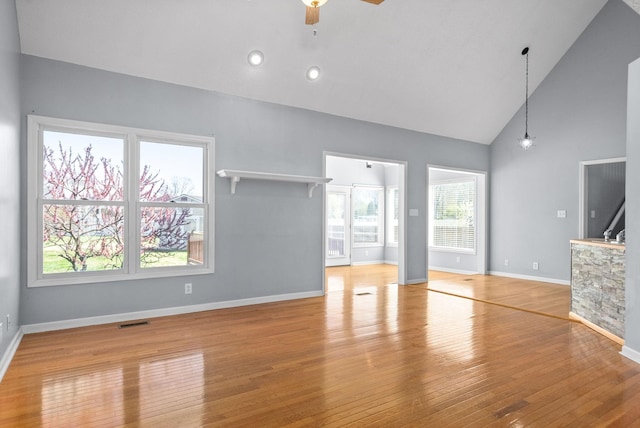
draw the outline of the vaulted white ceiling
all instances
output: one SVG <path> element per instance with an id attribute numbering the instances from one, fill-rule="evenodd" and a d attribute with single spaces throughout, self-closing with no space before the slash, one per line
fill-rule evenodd
<path id="1" fill-rule="evenodd" d="M 603 6 L 607 0 L 387 0 L 377 6 L 356 0 L 330 0 L 322 7 L 315 37 L 311 26 L 304 25 L 305 5 L 299 0 L 16 0 L 22 53 L 143 77 L 382 124 L 487 144 L 491 143 L 524 102 L 524 59 L 519 52 L 530 45 L 530 93 L 543 80 Z M 250 67 L 246 58 L 252 49 L 264 51 L 265 61 L 260 67 Z M 306 80 L 305 71 L 314 64 L 323 72 L 317 81 Z"/>

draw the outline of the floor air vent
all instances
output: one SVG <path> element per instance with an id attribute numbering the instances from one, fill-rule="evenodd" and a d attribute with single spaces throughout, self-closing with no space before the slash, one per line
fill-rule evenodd
<path id="1" fill-rule="evenodd" d="M 359 293 L 356 293 L 357 296 L 371 295 L 374 293 L 368 292 L 363 292 Z"/>
<path id="2" fill-rule="evenodd" d="M 123 324 L 119 325 L 118 329 L 140 326 L 147 325 L 150 323 L 147 321 L 142 321 L 140 322 L 136 322 Z"/>

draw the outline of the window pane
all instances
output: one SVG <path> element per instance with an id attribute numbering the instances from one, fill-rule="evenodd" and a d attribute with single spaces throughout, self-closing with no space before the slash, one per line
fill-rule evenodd
<path id="1" fill-rule="evenodd" d="M 92 200 L 104 200 L 119 201 L 123 200 L 123 160 L 124 140 L 117 138 L 49 131 L 43 131 L 43 195 L 45 199 Z"/>
<path id="2" fill-rule="evenodd" d="M 345 226 L 346 220 L 345 216 L 347 209 L 347 199 L 346 194 L 330 192 L 327 196 L 328 223 L 327 228 L 327 257 L 344 257 L 346 253 L 345 250 Z"/>
<path id="3" fill-rule="evenodd" d="M 393 192 L 393 228 L 392 226 L 393 232 L 393 242 L 397 244 L 399 240 L 399 189 L 394 187 Z"/>
<path id="4" fill-rule="evenodd" d="M 141 211 L 140 267 L 145 268 L 171 266 L 180 266 L 190 264 L 203 264 L 205 259 L 204 250 L 204 224 L 205 212 L 204 208 L 166 207 L 143 207 Z"/>
<path id="5" fill-rule="evenodd" d="M 159 202 L 203 203 L 204 175 L 203 171 L 204 159 L 204 148 L 175 144 L 168 144 L 144 141 L 140 142 L 140 201 Z"/>
<path id="6" fill-rule="evenodd" d="M 440 184 L 430 186 L 430 198 L 432 206 L 432 211 L 430 241 L 430 246 L 475 250 L 475 196 L 476 192 L 475 181 L 459 182 Z"/>
<path id="7" fill-rule="evenodd" d="M 379 243 L 381 235 L 380 231 L 381 225 L 381 216 L 382 212 L 380 204 L 382 191 L 376 188 L 359 188 L 354 188 L 353 209 L 353 215 L 354 221 L 353 226 L 354 244 L 366 244 Z"/>
<path id="8" fill-rule="evenodd" d="M 124 222 L 122 206 L 70 205 L 43 205 L 43 274 L 51 273 L 93 271 L 109 270 L 122 268 L 124 254 L 123 239 L 123 230 Z"/>
<path id="9" fill-rule="evenodd" d="M 388 218 L 387 231 L 387 243 L 391 245 L 398 245 L 399 225 L 399 193 L 397 187 L 389 187 L 387 193 L 387 213 Z"/>

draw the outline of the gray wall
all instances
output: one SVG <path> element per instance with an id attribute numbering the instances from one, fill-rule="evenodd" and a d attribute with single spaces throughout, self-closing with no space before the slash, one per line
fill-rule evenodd
<path id="1" fill-rule="evenodd" d="M 569 240 L 578 236 L 579 161 L 626 156 L 627 79 L 627 65 L 640 56 L 640 16 L 620 0 L 610 0 L 529 99 L 529 133 L 537 138 L 533 150 L 523 151 L 516 143 L 524 132 L 524 110 L 520 110 L 507 125 L 493 143 L 491 152 L 490 241 L 490 270 L 523 275 L 530 275 L 567 281 L 570 276 L 570 263 Z M 536 68 L 536 47 L 532 45 L 530 53 L 530 71 Z M 567 210 L 567 219 L 556 218 L 556 212 L 561 209 Z M 539 271 L 534 271 L 531 264 L 535 261 L 539 262 Z M 504 266 L 504 259 L 509 259 L 509 266 Z"/>
<path id="2" fill-rule="evenodd" d="M 255 101 L 28 56 L 22 56 L 22 118 L 33 111 L 39 115 L 195 134 L 216 136 L 216 169 L 223 168 L 318 176 L 323 174 L 323 151 L 408 161 L 408 208 L 420 209 L 419 217 L 407 217 L 407 281 L 420 281 L 426 279 L 426 167 L 428 163 L 480 170 L 489 169 L 489 150 L 487 146 Z M 21 301 L 21 322 L 27 324 L 282 294 L 322 290 L 322 192 L 315 191 L 312 199 L 307 198 L 306 185 L 245 180 L 239 183 L 236 195 L 229 195 L 229 180 L 216 177 L 215 274 L 209 275 L 111 283 L 74 285 L 24 289 Z M 193 295 L 183 295 L 185 281 L 193 283 Z M 26 138 L 24 134 L 22 156 L 26 155 Z"/>
<path id="3" fill-rule="evenodd" d="M 0 320 L 3 324 L 2 340 L 0 344 L 0 360 L 18 331 L 20 288 L 20 240 L 19 234 L 20 214 L 19 209 L 20 203 L 19 188 L 20 176 L 19 172 L 20 162 L 19 154 L 20 138 L 20 117 L 19 42 L 15 2 L 11 0 L 0 0 L 0 146 L 3 165 L 0 169 L 0 224 L 2 224 L 0 252 Z M 8 313 L 13 321 L 7 332 L 6 317 Z"/>
<path id="4" fill-rule="evenodd" d="M 640 119 L 640 58 L 629 67 L 628 113 L 627 154 L 627 214 L 626 279 L 625 347 L 632 349 L 640 356 L 640 330 L 636 327 L 640 325 Z"/>

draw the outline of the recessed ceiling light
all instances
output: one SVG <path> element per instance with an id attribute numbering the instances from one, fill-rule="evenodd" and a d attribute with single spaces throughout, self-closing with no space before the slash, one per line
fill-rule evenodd
<path id="1" fill-rule="evenodd" d="M 317 80 L 320 76 L 320 68 L 317 66 L 312 66 L 307 70 L 306 75 L 309 80 Z"/>
<path id="2" fill-rule="evenodd" d="M 254 50 L 249 53 L 248 57 L 248 61 L 251 65 L 255 66 L 259 66 L 264 60 L 264 55 L 261 51 L 257 50 Z"/>

